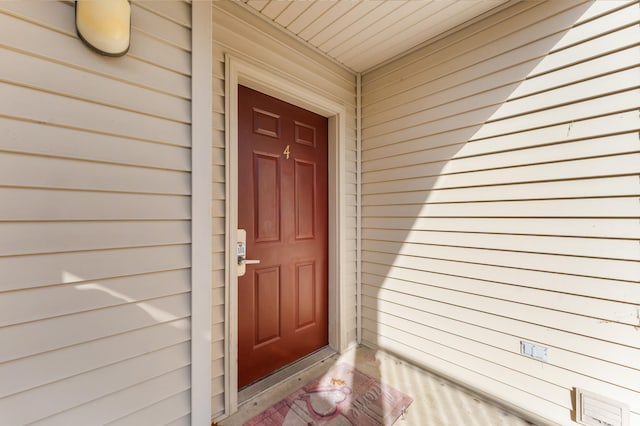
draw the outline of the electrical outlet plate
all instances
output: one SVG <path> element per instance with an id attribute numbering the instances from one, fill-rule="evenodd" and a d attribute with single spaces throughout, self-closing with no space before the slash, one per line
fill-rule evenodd
<path id="1" fill-rule="evenodd" d="M 580 424 L 587 426 L 629 426 L 629 409 L 627 405 L 621 402 L 604 397 L 582 389 L 575 388 L 576 408 L 576 421 Z"/>
<path id="2" fill-rule="evenodd" d="M 529 357 L 542 361 L 547 362 L 548 360 L 548 351 L 547 347 L 542 346 L 538 345 L 525 341 L 521 341 L 520 348 L 520 353 Z"/>

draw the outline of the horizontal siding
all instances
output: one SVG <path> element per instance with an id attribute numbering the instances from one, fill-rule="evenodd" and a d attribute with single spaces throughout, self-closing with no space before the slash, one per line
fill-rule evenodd
<path id="1" fill-rule="evenodd" d="M 70 219 L 83 220 L 185 220 L 190 218 L 190 197 L 183 195 L 176 195 L 104 192 L 25 188 L 9 187 L 11 188 L 0 188 L 0 197 L 5 202 L 0 207 L 0 215 L 7 220 L 49 221 Z"/>
<path id="2" fill-rule="evenodd" d="M 486 359 L 505 358 L 510 368 L 516 370 L 523 370 L 536 367 L 537 371 L 535 378 L 521 373 L 519 375 L 521 384 L 528 383 L 528 389 L 542 392 L 547 385 L 547 396 L 553 400 L 561 400 L 566 404 L 571 405 L 570 394 L 565 393 L 563 387 L 576 386 L 590 388 L 597 387 L 607 392 L 607 396 L 630 401 L 637 401 L 636 394 L 638 390 L 637 372 L 629 369 L 618 369 L 613 365 L 584 358 L 580 366 L 571 362 L 567 363 L 562 354 L 562 349 L 556 350 L 560 355 L 555 365 L 540 368 L 533 365 L 540 362 L 513 353 L 509 348 L 519 345 L 519 336 L 507 336 L 498 332 L 491 333 L 485 330 L 477 333 L 475 340 L 441 331 L 439 327 L 447 328 L 453 325 L 463 333 L 473 333 L 476 329 L 456 322 L 452 324 L 437 317 L 426 315 L 420 311 L 402 306 L 385 305 L 385 312 L 371 315 L 379 328 L 387 330 L 391 334 L 401 334 L 393 330 L 403 330 L 408 334 L 412 334 L 447 348 L 468 354 L 483 353 Z M 410 329 L 403 325 L 402 311 L 410 312 L 414 320 Z M 608 383 L 610 374 L 617 374 L 627 378 L 616 385 Z M 364 316 L 367 322 L 371 313 L 368 309 Z M 547 383 L 555 385 L 551 387 Z"/>
<path id="3" fill-rule="evenodd" d="M 189 386 L 188 367 L 181 370 L 182 385 L 171 384 L 166 388 L 152 396 L 139 391 L 145 388 L 150 392 L 155 386 L 143 386 L 145 382 L 189 364 L 189 342 L 186 342 L 144 355 L 36 389 L 29 393 L 42 397 L 36 407 L 13 414 L 10 423 L 23 424 L 36 421 L 46 415 L 52 416 L 41 421 L 42 424 L 48 423 L 71 424 L 95 422 L 103 423 L 118 415 L 132 406 L 135 407 L 146 398 L 148 402 L 163 396 L 168 392 Z M 11 413 L 16 407 L 25 403 L 23 393 L 3 398 L 3 413 Z M 96 410 L 96 405 L 106 405 L 114 398 L 125 402 L 127 394 L 132 399 L 127 405 L 113 404 L 106 410 Z M 61 408 L 70 405 L 77 406 L 74 410 L 62 412 Z M 131 370 L 128 375 L 117 374 L 122 369 Z M 111 397 L 91 403 L 95 399 L 111 395 Z M 138 389 L 124 390 L 137 385 Z M 79 388 L 83 389 L 82 393 L 73 390 Z"/>
<path id="4" fill-rule="evenodd" d="M 0 393 L 3 397 L 55 382 L 59 380 L 109 365 L 150 352 L 161 349 L 167 345 L 173 345 L 189 340 L 190 336 L 189 318 L 183 318 L 136 329 L 130 332 L 115 334 L 111 336 L 78 345 L 68 346 L 21 359 L 11 363 L 1 364 L 2 376 L 8 379 L 1 384 Z M 72 364 L 67 361 L 72 358 L 77 360 Z"/>
<path id="5" fill-rule="evenodd" d="M 128 425 L 135 426 L 139 425 L 143 422 L 148 422 L 151 424 L 169 424 L 176 421 L 180 421 L 190 414 L 185 408 L 191 406 L 191 395 L 189 389 L 189 384 L 183 382 L 181 384 L 185 389 L 183 392 L 171 395 L 167 398 L 145 409 L 137 411 L 126 416 L 106 424 L 115 425 Z M 174 374 L 175 378 L 168 377 L 164 377 L 147 386 L 152 386 L 175 387 L 175 383 L 179 383 L 176 379 L 180 380 L 179 374 Z M 160 381 L 165 380 L 166 384 Z M 174 383 L 169 382 L 173 379 Z M 181 373 L 180 370 L 175 373 Z"/>
<path id="6" fill-rule="evenodd" d="M 190 226 L 188 221 L 159 221 L 135 222 L 83 222 L 71 223 L 67 222 L 47 223 L 40 222 L 8 223 L 0 225 L 0 231 L 5 237 L 0 245 L 0 255 L 18 255 L 55 252 L 59 252 L 131 247 L 164 245 L 189 243 L 190 239 L 189 231 Z"/>
<path id="7" fill-rule="evenodd" d="M 167 426 L 187 426 L 191 425 L 191 418 L 190 413 L 189 415 L 183 416 L 168 423 L 167 422 Z"/>
<path id="8" fill-rule="evenodd" d="M 54 126 L 43 123 L 36 123 L 29 121 L 18 121 L 0 117 L 0 124 L 6 131 L 7 138 L 2 139 L 2 148 L 8 152 L 24 154 L 35 154 L 57 158 L 84 160 L 95 162 L 179 171 L 190 171 L 191 166 L 190 151 L 189 147 L 176 146 L 136 140 L 124 137 L 92 133 L 81 129 L 72 129 Z M 40 135 L 44 133 L 57 142 L 53 144 L 42 143 Z M 91 145 L 84 143 L 89 136 L 92 141 Z"/>
<path id="9" fill-rule="evenodd" d="M 176 295 L 132 303 L 125 303 L 112 307 L 65 315 L 34 322 L 27 322 L 3 328 L 2 333 L 3 339 L 22 339 L 26 342 L 19 346 L 4 346 L 0 351 L 0 361 L 5 362 L 75 344 L 79 344 L 97 338 L 105 337 L 166 321 L 171 321 L 189 316 L 189 294 L 178 294 Z"/>
<path id="10" fill-rule="evenodd" d="M 12 116 L 16 119 L 39 121 L 58 126 L 86 129 L 98 133 L 125 136 L 148 141 L 185 146 L 189 146 L 190 140 L 190 127 L 186 124 L 162 119 L 139 113 L 134 113 L 116 108 L 36 90 L 5 83 L 0 83 L 0 95 L 5 99 L 13 99 L 11 103 L 4 103 L 0 113 L 5 116 Z M 60 111 L 69 111 L 61 115 Z M 51 113 L 57 110 L 58 114 Z"/>
<path id="11" fill-rule="evenodd" d="M 586 197 L 596 197 L 610 195 L 621 196 L 634 196 L 636 185 L 634 176 L 627 176 L 579 179 L 559 183 L 555 181 L 538 182 L 534 183 L 502 184 L 484 187 L 481 193 L 475 190 L 476 186 L 459 188 L 443 188 L 443 190 L 419 191 L 408 191 L 400 194 L 388 193 L 374 194 L 367 196 L 366 201 L 370 205 L 383 205 L 396 203 L 411 204 L 419 200 L 423 201 L 428 198 L 431 204 L 450 203 L 472 201 L 491 201 L 538 200 L 546 198 L 568 198 L 577 196 Z M 419 187 L 418 182 L 413 182 L 415 186 Z M 613 195 L 610 188 L 615 188 Z"/>
<path id="12" fill-rule="evenodd" d="M 555 40 L 547 44 L 550 48 L 537 52 L 532 49 L 525 59 L 547 59 L 556 51 L 552 47 L 559 42 L 567 26 L 575 26 L 634 3 L 633 0 L 623 0 L 615 2 L 605 2 L 595 4 L 578 16 L 570 10 L 575 10 L 576 3 L 557 3 L 543 4 L 534 2 L 517 5 L 485 19 L 484 24 L 471 26 L 438 41 L 427 47 L 434 62 L 424 63 L 424 49 L 416 51 L 397 60 L 364 76 L 364 83 L 376 83 L 373 88 L 365 94 L 368 100 L 375 93 L 391 86 L 405 89 L 412 88 L 461 71 L 467 68 L 492 64 L 494 59 L 507 52 L 517 55 L 523 46 L 533 47 L 537 43 L 555 35 Z M 511 67 L 519 62 L 513 61 L 503 62 L 500 69 Z M 385 109 L 394 105 L 397 100 L 390 99 L 388 105 L 379 105 L 375 107 Z M 399 82 L 395 77 L 399 71 L 407 78 Z M 485 51 L 490 46 L 493 54 L 488 56 Z M 610 29 L 602 28 L 598 30 L 606 34 Z M 489 26 L 493 27 L 490 34 L 484 30 Z M 467 77 L 461 84 L 474 80 Z M 430 72 L 427 76 L 423 75 L 425 70 Z M 370 107 L 367 99 L 365 107 Z M 455 66 L 447 67 L 448 62 Z M 478 69 L 472 68 L 476 73 Z"/>
<path id="13" fill-rule="evenodd" d="M 224 336 L 225 222 L 225 199 L 226 195 L 225 168 L 225 107 L 224 54 L 228 53 L 241 57 L 248 57 L 268 68 L 308 87 L 315 92 L 346 106 L 348 115 L 347 122 L 347 155 L 348 207 L 347 246 L 348 258 L 343 260 L 343 284 L 347 292 L 346 307 L 347 317 L 346 332 L 349 339 L 356 340 L 355 252 L 355 193 L 356 150 L 355 137 L 355 77 L 349 72 L 323 57 L 232 2 L 214 2 L 213 86 L 214 90 L 213 109 L 214 130 L 213 145 L 213 226 L 214 252 L 213 257 L 212 376 L 212 411 L 214 419 L 224 415 L 224 353 L 225 347 Z M 300 6 L 293 3 L 292 8 Z"/>
<path id="14" fill-rule="evenodd" d="M 7 273 L 0 282 L 0 290 L 5 291 L 33 288 L 42 286 L 81 282 L 88 280 L 92 280 L 188 268 L 190 264 L 190 247 L 184 244 L 136 248 L 130 248 L 84 251 L 75 251 L 63 253 L 49 253 L 36 255 L 0 257 L 0 268 Z M 29 267 L 35 263 L 39 268 Z"/>
<path id="15" fill-rule="evenodd" d="M 640 180 L 640 115 L 640 10 L 638 2 L 573 2 L 520 3 L 363 76 L 362 228 L 363 248 L 363 338 L 367 344 L 384 348 L 509 403 L 560 424 L 572 424 L 572 389 L 577 386 L 625 403 L 631 408 L 631 425 L 640 425 L 640 342 L 638 335 L 640 304 Z M 521 339 L 549 348 L 549 362 L 542 363 L 519 354 Z"/>
<path id="16" fill-rule="evenodd" d="M 383 242 L 392 242 L 422 244 L 442 246 L 484 248 L 495 250 L 519 251 L 525 248 L 527 252 L 567 255 L 586 257 L 605 257 L 609 259 L 636 260 L 640 254 L 640 248 L 635 240 L 607 239 L 589 239 L 574 237 L 522 236 L 502 235 L 475 233 L 424 231 L 367 230 L 363 236 L 369 240 L 375 240 Z"/>
<path id="17" fill-rule="evenodd" d="M 191 124 L 191 54 L 190 5 L 183 2 L 162 4 L 150 2 L 132 4 L 132 36 L 130 53 L 120 58 L 106 58 L 91 51 L 76 37 L 73 2 L 47 2 L 39 4 L 12 2 L 0 5 L 1 47 L 0 95 L 5 101 L 0 108 L 0 201 L 0 343 L 0 423 L 7 424 L 163 424 L 188 420 L 190 412 L 190 354 Z"/>
<path id="18" fill-rule="evenodd" d="M 616 219 L 600 218 L 596 220 L 592 218 L 573 218 L 569 223 L 561 218 L 527 218 L 528 226 L 526 230 L 519 227 L 520 222 L 519 218 L 476 218 L 472 221 L 466 221 L 462 223 L 453 223 L 446 218 L 381 218 L 369 217 L 364 221 L 363 226 L 369 229 L 381 229 L 422 230 L 461 232 L 483 232 L 493 234 L 536 235 L 587 237 L 602 237 L 640 239 L 640 227 L 635 219 Z"/>
<path id="19" fill-rule="evenodd" d="M 0 318 L 0 325 L 4 326 L 91 310 L 111 306 L 116 306 L 125 302 L 130 302 L 153 299 L 180 293 L 187 293 L 190 288 L 186 284 L 189 280 L 189 271 L 184 269 L 180 270 L 116 278 L 85 283 L 77 283 L 48 287 L 43 287 L 23 292 L 12 292 L 3 297 Z M 45 306 L 45 302 L 51 302 L 50 306 Z"/>
<path id="20" fill-rule="evenodd" d="M 637 129 L 635 113 L 631 110 L 598 117 L 591 117 L 573 121 L 570 128 L 564 123 L 518 132 L 523 138 L 515 139 L 509 134 L 462 142 L 463 136 L 470 134 L 466 128 L 452 130 L 400 143 L 373 148 L 362 155 L 365 161 L 383 158 L 387 156 L 391 157 L 408 152 L 418 152 L 422 150 L 430 150 L 434 161 L 446 158 L 453 153 L 459 153 L 461 158 L 470 156 L 532 148 L 539 146 L 548 146 L 562 142 L 584 141 L 593 138 L 631 132 Z"/>
<path id="21" fill-rule="evenodd" d="M 422 244 L 394 243 L 382 243 L 372 242 L 371 248 L 362 257 L 378 263 L 393 262 L 393 265 L 404 266 L 414 264 L 420 258 L 428 258 L 430 264 L 441 265 L 452 266 L 459 262 L 492 266 L 517 268 L 596 278 L 609 278 L 621 281 L 637 282 L 638 266 L 635 261 L 631 261 L 564 256 L 536 253 L 531 253 L 524 251 L 509 251 L 497 250 L 491 251 L 481 248 L 452 247 L 440 246 L 434 247 Z"/>
<path id="22" fill-rule="evenodd" d="M 155 91 L 189 99 L 191 90 L 189 76 L 171 71 L 164 68 L 128 55 L 116 60 L 86 53 L 86 47 L 77 41 L 72 8 L 68 4 L 55 3 L 51 6 L 60 9 L 57 14 L 49 13 L 41 18 L 47 21 L 43 24 L 35 16 L 39 11 L 27 6 L 19 13 L 8 9 L 7 14 L 0 14 L 0 25 L 6 30 L 3 38 L 5 46 L 10 46 L 15 50 L 43 58 L 48 61 L 66 64 L 71 67 L 104 75 Z M 140 18 L 140 14 L 132 14 L 132 26 Z M 49 21 L 49 17 L 61 16 L 62 20 Z M 182 28 L 182 32 L 189 33 L 188 29 Z M 135 45 L 133 33 L 131 46 Z M 153 31 L 153 28 L 143 27 L 147 30 Z M 12 3 L 11 8 L 19 6 Z"/>
<path id="23" fill-rule="evenodd" d="M 111 105 L 116 105 L 121 108 L 139 112 L 149 115 L 186 123 L 190 122 L 190 106 L 188 100 L 115 80 L 105 81 L 103 77 L 84 70 L 72 69 L 65 65 L 52 63 L 46 75 L 38 71 L 39 59 L 30 55 L 13 51 L 3 50 L 0 54 L 0 60 L 7 65 L 3 70 L 3 77 L 7 80 L 33 88 L 43 89 L 79 99 L 86 99 L 89 93 L 91 101 Z"/>

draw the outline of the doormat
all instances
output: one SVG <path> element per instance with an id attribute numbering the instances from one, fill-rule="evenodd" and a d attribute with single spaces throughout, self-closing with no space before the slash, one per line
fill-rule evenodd
<path id="1" fill-rule="evenodd" d="M 264 411 L 245 423 L 244 426 L 272 426 L 327 425 L 390 426 L 401 416 L 413 401 L 411 397 L 384 383 L 359 371 L 348 364 L 337 363 L 324 376 L 315 380 Z"/>

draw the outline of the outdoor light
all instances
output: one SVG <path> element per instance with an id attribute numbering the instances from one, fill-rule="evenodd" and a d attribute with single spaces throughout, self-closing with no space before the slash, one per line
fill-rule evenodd
<path id="1" fill-rule="evenodd" d="M 89 47 L 101 54 L 109 56 L 121 56 L 127 53 L 130 43 L 131 6 L 129 0 L 76 0 L 75 7 L 76 28 L 79 36 Z"/>

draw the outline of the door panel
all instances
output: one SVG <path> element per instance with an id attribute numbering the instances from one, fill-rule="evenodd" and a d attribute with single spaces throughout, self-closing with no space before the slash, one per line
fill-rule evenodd
<path id="1" fill-rule="evenodd" d="M 256 317 L 255 343 L 254 347 L 259 347 L 265 344 L 273 343 L 280 338 L 281 309 L 280 308 L 280 272 L 278 267 L 272 267 L 270 268 L 256 268 L 255 273 L 254 287 L 255 301 L 254 310 Z"/>
<path id="2" fill-rule="evenodd" d="M 327 119 L 318 115 L 239 85 L 238 208 L 238 227 L 247 230 L 247 258 L 261 260 L 259 265 L 247 265 L 246 275 L 238 278 L 238 386 L 242 387 L 328 344 L 327 295 L 328 291 L 327 130 Z"/>
<path id="3" fill-rule="evenodd" d="M 315 306 L 316 283 L 315 278 L 315 262 L 311 261 L 296 264 L 295 286 L 296 296 L 296 318 L 297 330 L 300 330 L 301 328 L 314 325 L 316 317 Z"/>
<path id="4" fill-rule="evenodd" d="M 279 160 L 277 156 L 258 153 L 253 152 L 253 156 L 254 188 L 257 188 L 254 195 L 255 238 L 255 242 L 280 241 L 280 169 Z"/>
<path id="5" fill-rule="evenodd" d="M 316 183 L 316 166 L 315 162 L 308 162 L 296 159 L 294 164 L 295 172 L 295 217 L 296 239 L 313 239 L 315 236 L 315 217 Z"/>

